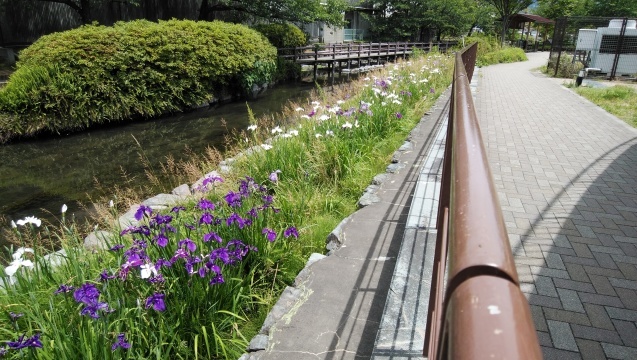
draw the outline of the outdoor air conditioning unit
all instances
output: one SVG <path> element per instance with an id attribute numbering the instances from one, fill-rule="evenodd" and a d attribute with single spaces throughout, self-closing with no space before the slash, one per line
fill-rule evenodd
<path id="1" fill-rule="evenodd" d="M 597 29 L 579 29 L 578 36 L 576 44 L 576 50 L 581 51 L 590 51 L 594 49 L 595 45 L 595 41 L 597 34 Z"/>
<path id="2" fill-rule="evenodd" d="M 611 73 L 620 36 L 623 19 L 610 20 L 609 27 L 593 29 L 580 29 L 578 35 L 576 50 L 588 52 L 587 61 L 587 67 L 599 69 L 601 73 Z M 632 76 L 637 74 L 637 21 L 633 20 L 628 20 L 624 35 L 622 46 L 616 71 L 616 75 L 623 75 Z"/>

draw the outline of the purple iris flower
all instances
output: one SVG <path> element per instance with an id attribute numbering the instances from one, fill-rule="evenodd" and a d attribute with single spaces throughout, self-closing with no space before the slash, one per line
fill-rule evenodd
<path id="1" fill-rule="evenodd" d="M 38 333 L 31 337 L 27 338 L 25 333 L 20 336 L 17 341 L 8 341 L 7 344 L 10 348 L 16 350 L 31 347 L 42 348 L 43 345 L 39 339 L 41 335 Z"/>
<path id="2" fill-rule="evenodd" d="M 167 246 L 168 242 L 168 238 L 163 234 L 157 234 L 154 239 L 156 242 L 158 246 L 162 247 L 162 248 Z"/>
<path id="3" fill-rule="evenodd" d="M 356 110 L 356 108 L 352 107 L 351 108 L 344 112 L 343 115 L 347 117 L 349 117 L 353 115 Z"/>
<path id="4" fill-rule="evenodd" d="M 90 283 L 85 283 L 79 288 L 74 292 L 74 299 L 79 303 L 89 304 L 96 303 L 100 295 L 100 291 L 98 290 L 96 286 Z"/>
<path id="5" fill-rule="evenodd" d="M 384 80 L 378 80 L 374 83 L 378 86 L 383 89 L 386 89 L 388 86 L 387 82 Z"/>
<path id="6" fill-rule="evenodd" d="M 269 180 L 274 183 L 277 183 L 278 181 L 278 174 L 281 173 L 281 170 L 278 170 L 278 169 L 274 171 L 269 175 Z"/>
<path id="7" fill-rule="evenodd" d="M 122 268 L 129 268 L 136 267 L 140 266 L 144 264 L 144 259 L 145 257 L 140 255 L 139 253 L 132 253 L 127 257 L 127 261 L 122 265 Z"/>
<path id="8" fill-rule="evenodd" d="M 207 190 L 209 184 L 214 186 L 215 182 L 223 182 L 223 180 L 221 177 L 217 176 L 206 176 L 202 182 L 201 189 Z"/>
<path id="9" fill-rule="evenodd" d="M 150 216 L 152 213 L 152 209 L 148 206 L 144 205 L 140 205 L 140 206 L 137 210 L 134 216 L 134 218 L 138 221 L 143 220 L 141 219 L 145 217 L 143 216 Z"/>
<path id="10" fill-rule="evenodd" d="M 213 222 L 214 218 L 210 213 L 206 212 L 204 212 L 201 216 L 199 222 L 199 224 L 210 224 Z"/>
<path id="11" fill-rule="evenodd" d="M 195 274 L 194 265 L 201 262 L 201 258 L 197 256 L 189 258 L 188 258 L 186 262 L 185 267 L 189 275 Z"/>
<path id="12" fill-rule="evenodd" d="M 299 235 L 297 230 L 295 227 L 291 226 L 292 227 L 288 227 L 284 232 L 284 237 L 288 238 L 291 236 L 295 236 L 293 237 L 298 238 Z"/>
<path id="13" fill-rule="evenodd" d="M 208 242 L 212 240 L 214 240 L 220 243 L 222 242 L 222 238 L 215 232 L 209 232 L 211 233 L 204 234 L 203 239 L 204 242 Z"/>
<path id="14" fill-rule="evenodd" d="M 266 234 L 268 241 L 273 242 L 276 238 L 277 234 L 273 230 L 268 228 L 264 228 L 262 231 L 262 234 Z"/>
<path id="15" fill-rule="evenodd" d="M 401 119 L 403 118 L 403 116 L 400 112 L 396 112 L 398 113 L 395 113 L 396 118 Z"/>
<path id="16" fill-rule="evenodd" d="M 217 275 L 212 277 L 209 283 L 209 285 L 214 285 L 224 283 L 225 281 L 222 275 L 223 274 L 217 274 Z"/>
<path id="17" fill-rule="evenodd" d="M 148 257 L 143 252 L 142 254 L 134 252 L 128 253 L 127 261 L 121 266 L 119 276 L 123 281 L 126 280 L 128 274 L 131 269 L 143 265 L 145 261 L 144 260 Z"/>
<path id="18" fill-rule="evenodd" d="M 214 210 L 215 208 L 215 207 L 214 203 L 209 200 L 205 198 L 203 198 L 198 202 L 197 207 L 201 210 Z"/>
<path id="19" fill-rule="evenodd" d="M 103 302 L 97 302 L 93 304 L 86 304 L 84 308 L 81 310 L 80 314 L 83 315 L 88 315 L 92 318 L 94 319 L 98 319 L 99 317 L 98 310 L 100 310 L 104 312 L 111 312 L 115 311 L 109 308 L 107 303 Z"/>
<path id="20" fill-rule="evenodd" d="M 84 315 L 88 315 L 95 319 L 99 318 L 98 310 L 105 312 L 110 312 L 115 311 L 109 308 L 107 303 L 98 301 L 99 295 L 100 297 L 100 292 L 95 285 L 88 283 L 84 284 L 74 292 L 74 298 L 77 302 L 85 305 L 79 314 Z"/>
<path id="21" fill-rule="evenodd" d="M 184 239 L 178 242 L 178 247 L 181 248 L 185 245 L 186 248 L 191 252 L 197 251 L 196 250 L 197 246 L 191 239 L 187 238 Z"/>
<path id="22" fill-rule="evenodd" d="M 429 92 L 433 94 L 434 92 L 435 94 L 435 89 L 434 88 L 430 88 L 430 91 Z"/>
<path id="23" fill-rule="evenodd" d="M 266 196 L 262 196 L 262 200 L 264 204 L 264 207 L 267 207 L 272 204 L 273 200 L 273 197 L 270 195 L 264 195 Z"/>
<path id="24" fill-rule="evenodd" d="M 147 247 L 148 246 L 146 241 L 142 240 L 135 239 L 133 242 L 133 246 L 138 249 L 146 249 Z"/>
<path id="25" fill-rule="evenodd" d="M 71 292 L 74 288 L 73 286 L 65 285 L 67 284 L 63 284 L 59 286 L 59 287 L 54 293 L 54 295 Z"/>
<path id="26" fill-rule="evenodd" d="M 117 251 L 124 248 L 124 245 L 122 244 L 117 244 L 115 245 L 108 250 L 112 251 Z"/>
<path id="27" fill-rule="evenodd" d="M 240 240 L 236 239 L 229 241 L 226 247 L 231 258 L 231 263 L 233 264 L 241 260 L 247 255 L 250 250 L 256 251 L 256 247 L 252 247 L 245 244 Z"/>
<path id="28" fill-rule="evenodd" d="M 101 282 L 105 282 L 109 280 L 113 279 L 117 276 L 111 275 L 109 275 L 107 270 L 105 269 L 100 273 L 99 277 L 99 281 Z"/>
<path id="29" fill-rule="evenodd" d="M 238 225 L 239 229 L 243 229 L 245 227 L 246 223 L 244 219 L 239 215 L 237 213 L 233 213 L 230 217 L 227 218 L 226 223 L 229 226 L 235 223 Z"/>
<path id="30" fill-rule="evenodd" d="M 125 333 L 121 333 L 117 335 L 117 339 L 116 340 L 112 345 L 111 349 L 114 351 L 119 348 L 128 349 L 131 347 L 131 344 L 126 341 L 125 337 Z"/>
<path id="31" fill-rule="evenodd" d="M 170 260 L 162 259 L 164 258 L 160 258 L 155 261 L 155 268 L 159 271 L 161 267 L 170 267 L 172 266 L 172 262 Z"/>
<path id="32" fill-rule="evenodd" d="M 160 284 L 165 282 L 165 280 L 162 274 L 159 274 L 155 276 L 151 276 L 148 280 L 150 283 L 155 284 Z"/>
<path id="33" fill-rule="evenodd" d="M 247 213 L 248 216 L 249 214 L 249 216 L 254 218 L 258 217 L 258 213 L 256 208 L 254 207 L 250 209 Z"/>
<path id="34" fill-rule="evenodd" d="M 172 208 L 170 212 L 176 213 L 176 214 L 183 210 L 185 210 L 187 209 L 183 206 L 176 206 Z"/>
<path id="35" fill-rule="evenodd" d="M 214 261 L 218 259 L 222 261 L 224 265 L 228 265 L 232 264 L 232 261 L 229 254 L 228 249 L 224 248 L 217 248 L 212 251 L 210 255 L 210 261 Z"/>
<path id="36" fill-rule="evenodd" d="M 147 236 L 151 235 L 150 234 L 150 229 L 148 226 L 142 225 L 144 226 L 131 226 L 123 230 L 119 235 L 123 236 L 130 233 L 131 234 L 139 234 Z"/>
<path id="37" fill-rule="evenodd" d="M 173 256 L 170 260 L 171 264 L 174 264 L 177 259 L 184 258 L 188 258 L 189 256 L 189 255 L 184 249 L 180 248 L 176 250 Z"/>
<path id="38" fill-rule="evenodd" d="M 154 293 L 154 294 L 147 298 L 145 304 L 145 306 L 147 309 L 151 307 L 155 310 L 161 312 L 162 312 L 166 310 L 165 300 L 165 295 L 161 293 Z"/>
<path id="39" fill-rule="evenodd" d="M 24 315 L 23 313 L 19 313 L 9 312 L 9 313 L 11 320 L 15 322 L 18 319 Z"/>
<path id="40" fill-rule="evenodd" d="M 168 215 L 166 215 L 156 214 L 153 218 L 151 222 L 152 224 L 152 226 L 163 224 L 169 224 L 172 220 L 173 219 L 172 216 Z"/>
<path id="41" fill-rule="evenodd" d="M 234 191 L 229 191 L 224 197 L 227 203 L 230 207 L 237 207 L 241 206 L 241 194 L 233 192 Z"/>

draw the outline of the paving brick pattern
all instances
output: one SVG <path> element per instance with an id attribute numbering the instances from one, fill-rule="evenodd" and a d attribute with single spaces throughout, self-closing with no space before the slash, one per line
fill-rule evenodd
<path id="1" fill-rule="evenodd" d="M 637 131 L 564 87 L 532 70 L 546 63 L 548 53 L 531 53 L 528 62 L 492 66 L 482 69 L 476 100 L 476 108 L 508 231 L 522 288 L 528 298 L 545 359 L 637 359 Z"/>

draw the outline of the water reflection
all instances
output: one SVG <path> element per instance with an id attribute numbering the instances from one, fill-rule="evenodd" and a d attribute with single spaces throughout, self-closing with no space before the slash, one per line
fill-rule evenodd
<path id="1" fill-rule="evenodd" d="M 48 213 L 59 214 L 62 204 L 66 203 L 69 207 L 69 214 L 80 211 L 78 202 L 86 201 L 89 195 L 96 195 L 94 179 L 107 188 L 122 181 L 123 172 L 142 181 L 144 169 L 139 158 L 140 149 L 152 164 L 160 164 L 171 154 L 176 160 L 187 156 L 187 149 L 196 153 L 210 146 L 220 146 L 228 129 L 245 128 L 248 122 L 246 102 L 236 102 L 213 109 L 207 109 L 160 119 L 98 129 L 56 138 L 35 140 L 0 146 L 0 217 L 4 217 L 6 221 L 15 220 L 31 215 L 46 219 L 51 217 Z M 290 99 L 302 102 L 308 97 L 311 85 L 286 84 L 269 90 L 258 99 L 248 104 L 256 116 L 276 112 Z M 226 120 L 226 126 L 222 126 L 222 120 Z"/>

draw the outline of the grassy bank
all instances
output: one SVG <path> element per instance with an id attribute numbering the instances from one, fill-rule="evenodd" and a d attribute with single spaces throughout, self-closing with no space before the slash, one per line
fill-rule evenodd
<path id="1" fill-rule="evenodd" d="M 607 111 L 621 119 L 633 127 L 637 127 L 637 91 L 633 87 L 617 85 L 605 88 L 599 88 L 579 87 L 575 89 L 576 92 Z"/>
<path id="2" fill-rule="evenodd" d="M 66 255 L 55 270 L 41 259 L 46 251 L 32 231 L 36 221 L 27 218 L 24 225 L 17 224 L 13 235 L 18 245 L 34 247 L 34 252 L 18 250 L 10 260 L 13 266 L 3 270 L 5 291 L 0 293 L 0 339 L 8 341 L 2 348 L 8 358 L 22 357 L 48 359 L 75 358 L 79 352 L 88 358 L 124 358 L 193 359 L 237 358 L 260 326 L 266 313 L 284 287 L 290 284 L 311 253 L 324 251 L 325 238 L 340 221 L 355 210 L 356 201 L 373 176 L 384 171 L 394 151 L 451 80 L 451 59 L 441 54 L 431 54 L 417 60 L 388 66 L 383 71 L 330 91 L 319 90 L 311 103 L 290 105 L 280 116 L 252 120 L 249 129 L 230 135 L 236 147 L 227 155 L 233 157 L 230 172 L 208 176 L 191 201 L 160 213 L 144 207 L 137 208 L 138 225 L 120 230 L 109 240 L 110 250 L 99 252 L 84 251 L 80 245 L 84 234 L 62 218 L 60 227 L 47 230 L 64 245 Z M 218 157 L 212 150 L 209 155 L 175 170 L 206 173 L 217 168 Z M 118 198 L 111 209 L 107 202 L 100 207 L 105 217 L 116 218 L 115 208 L 125 200 Z"/>

